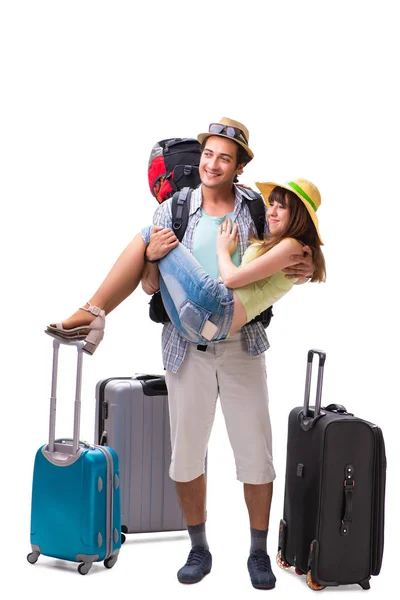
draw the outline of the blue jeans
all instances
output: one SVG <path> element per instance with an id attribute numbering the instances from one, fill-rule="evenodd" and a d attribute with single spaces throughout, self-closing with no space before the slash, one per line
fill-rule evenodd
<path id="1" fill-rule="evenodd" d="M 165 308 L 173 324 L 182 336 L 190 342 L 203 345 L 207 344 L 210 340 L 202 335 L 203 328 L 208 320 L 218 328 L 211 341 L 215 342 L 223 341 L 228 335 L 232 322 L 234 307 L 233 291 L 211 277 L 201 266 L 187 248 L 180 244 L 158 262 L 160 274 L 160 290 Z M 144 241 L 148 245 L 152 226 L 143 229 L 141 233 Z"/>

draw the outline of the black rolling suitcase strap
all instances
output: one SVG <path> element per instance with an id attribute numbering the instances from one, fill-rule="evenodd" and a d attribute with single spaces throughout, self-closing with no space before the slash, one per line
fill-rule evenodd
<path id="1" fill-rule="evenodd" d="M 351 464 L 345 466 L 344 492 L 344 513 L 342 518 L 340 532 L 341 530 L 341 535 L 348 535 L 350 532 L 352 520 L 353 489 L 355 484 L 354 475 L 354 468 Z"/>

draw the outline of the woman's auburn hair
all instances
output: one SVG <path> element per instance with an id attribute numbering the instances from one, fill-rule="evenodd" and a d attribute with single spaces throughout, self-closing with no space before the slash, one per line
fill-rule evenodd
<path id="1" fill-rule="evenodd" d="M 265 234 L 263 241 L 255 238 L 251 238 L 251 242 L 259 246 L 258 256 L 260 256 L 277 245 L 284 239 L 290 237 L 295 239 L 304 245 L 309 246 L 312 252 L 312 256 L 315 269 L 311 281 L 314 282 L 322 282 L 326 280 L 326 271 L 325 260 L 322 252 L 321 245 L 315 226 L 307 210 L 302 201 L 298 198 L 296 194 L 284 188 L 277 186 L 272 191 L 269 196 L 268 201 L 272 203 L 279 203 L 283 208 L 289 207 L 289 220 L 287 228 L 284 232 L 274 235 L 270 233 Z"/>

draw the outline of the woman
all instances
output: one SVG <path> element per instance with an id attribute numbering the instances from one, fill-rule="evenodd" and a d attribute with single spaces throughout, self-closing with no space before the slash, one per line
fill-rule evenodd
<path id="1" fill-rule="evenodd" d="M 232 263 L 231 256 L 237 247 L 238 239 L 237 226 L 228 219 L 221 225 L 217 240 L 217 254 L 221 281 L 217 281 L 208 275 L 188 250 L 181 244 L 176 245 L 158 264 L 160 277 L 159 284 L 165 308 L 173 324 L 188 341 L 198 344 L 221 341 L 232 335 L 246 323 L 278 300 L 292 288 L 296 281 L 286 278 L 282 270 L 295 263 L 289 259 L 291 255 L 301 253 L 303 245 L 308 245 L 312 251 L 315 270 L 311 281 L 325 281 L 325 262 L 321 249 L 322 241 L 320 237 L 316 212 L 321 202 L 319 191 L 314 184 L 304 179 L 297 179 L 281 185 L 274 183 L 256 183 L 267 205 L 267 215 L 270 232 L 263 241 L 253 240 L 244 255 L 240 268 Z M 152 227 L 147 227 L 138 234 L 120 257 L 107 278 L 88 304 L 62 324 L 50 325 L 47 329 L 47 333 L 68 339 L 86 339 L 84 350 L 90 354 L 94 352 L 104 335 L 105 315 L 112 310 L 136 288 L 142 276 L 146 248 L 150 241 Z M 155 290 L 158 286 L 158 279 L 147 283 Z"/>

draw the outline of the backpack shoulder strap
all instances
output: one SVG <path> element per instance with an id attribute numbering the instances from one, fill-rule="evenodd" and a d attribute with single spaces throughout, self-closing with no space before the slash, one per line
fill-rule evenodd
<path id="1" fill-rule="evenodd" d="M 172 228 L 179 241 L 181 242 L 185 233 L 188 223 L 190 199 L 192 193 L 192 189 L 188 187 L 184 187 L 179 191 L 174 193 L 172 197 Z"/>
<path id="2" fill-rule="evenodd" d="M 257 231 L 258 239 L 264 239 L 264 232 L 266 217 L 266 208 L 262 195 L 252 190 L 239 186 L 242 196 L 248 207 Z M 270 306 L 259 315 L 257 315 L 251 322 L 251 323 L 260 321 L 264 328 L 268 327 L 273 315 L 272 306 Z"/>
<path id="3" fill-rule="evenodd" d="M 263 239 L 264 233 L 266 216 L 265 215 L 265 204 L 263 199 L 261 195 L 253 190 L 237 186 L 241 190 L 243 197 L 248 207 L 254 223 L 256 227 L 257 233 L 259 239 Z"/>

